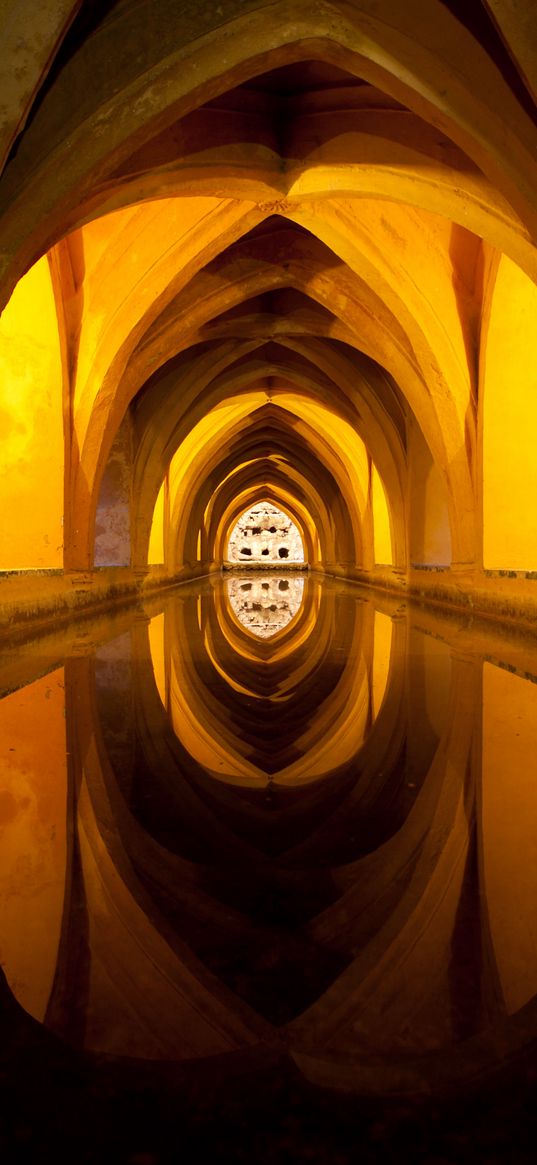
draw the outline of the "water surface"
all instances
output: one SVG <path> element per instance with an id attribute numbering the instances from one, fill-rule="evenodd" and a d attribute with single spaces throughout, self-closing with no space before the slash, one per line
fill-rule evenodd
<path id="1" fill-rule="evenodd" d="M 530 1045 L 537 1030 L 537 649 L 531 640 L 382 595 L 319 576 L 255 573 L 209 578 L 152 601 L 1 651 L 0 959 L 12 996 L 46 1030 L 80 1053 L 184 1064 L 282 1047 L 301 1076 L 318 1086 L 378 1094 L 446 1086 L 504 1063 Z"/>

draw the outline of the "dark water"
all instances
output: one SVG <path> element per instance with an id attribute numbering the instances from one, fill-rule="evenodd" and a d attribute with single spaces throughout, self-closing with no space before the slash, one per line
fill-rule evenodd
<path id="1" fill-rule="evenodd" d="M 3 970 L 3 1145 L 7 1161 L 88 1160 L 150 1165 L 163 1161 L 530 1161 L 537 1061 L 537 644 L 531 639 L 337 582 L 305 575 L 254 573 L 181 587 L 166 597 L 21 644 L 5 644 L 1 654 L 0 959 Z"/>

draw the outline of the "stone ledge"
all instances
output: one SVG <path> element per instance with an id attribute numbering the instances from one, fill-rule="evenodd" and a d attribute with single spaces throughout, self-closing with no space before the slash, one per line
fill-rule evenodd
<path id="1" fill-rule="evenodd" d="M 168 575 L 159 567 L 139 571 L 128 568 L 101 568 L 94 571 L 65 572 L 36 570 L 37 571 L 0 572 L 0 636 L 11 636 L 25 634 L 38 628 L 71 621 L 104 608 L 134 601 L 149 593 L 176 585 L 189 579 L 206 575 L 210 568 L 198 568 L 186 567 L 178 574 Z"/>
<path id="2" fill-rule="evenodd" d="M 382 572 L 379 576 L 374 570 L 366 580 L 370 585 L 398 591 L 404 590 L 409 597 L 474 614 L 512 625 L 516 624 L 537 633 L 537 574 L 533 572 L 486 572 L 462 565 L 437 571 L 412 569 L 403 587 L 395 579 Z"/>
<path id="3" fill-rule="evenodd" d="M 325 574 L 417 600 L 472 615 L 481 616 L 511 626 L 515 625 L 525 632 L 537 633 L 537 571 L 489 571 L 479 570 L 467 564 L 455 564 L 451 567 L 411 567 L 408 574 L 398 568 L 378 566 L 370 570 L 327 563 Z"/>
<path id="4" fill-rule="evenodd" d="M 169 576 L 161 566 L 137 571 L 127 567 L 102 568 L 92 571 L 62 572 L 57 570 L 11 571 L 0 573 L 0 635 L 11 636 L 25 633 L 39 627 L 74 620 L 88 613 L 141 598 L 150 593 L 214 573 L 222 569 L 215 562 L 201 565 L 186 566 L 178 573 Z M 411 568 L 408 577 L 399 568 L 377 567 L 370 571 L 341 564 L 326 564 L 325 569 L 311 572 L 339 578 L 421 601 L 481 616 L 537 633 L 537 572 L 480 571 L 464 565 L 439 570 Z M 303 566 L 293 567 L 269 563 L 256 565 L 255 570 L 279 571 L 308 570 Z M 245 571 L 243 564 L 225 564 L 224 569 L 239 572 Z"/>

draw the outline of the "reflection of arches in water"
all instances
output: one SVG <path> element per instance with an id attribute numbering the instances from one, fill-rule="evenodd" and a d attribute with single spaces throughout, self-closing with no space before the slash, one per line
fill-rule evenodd
<path id="1" fill-rule="evenodd" d="M 141 616 L 119 636 L 98 648 L 96 656 L 67 660 L 65 676 L 73 844 L 67 857 L 64 920 L 46 1023 L 65 1038 L 94 1049 L 157 1059 L 199 1057 L 258 1044 L 281 1030 L 301 1072 L 313 1080 L 359 1089 L 366 1078 L 377 1090 L 426 1086 L 431 1065 L 446 1078 L 465 1078 L 466 1037 L 472 1035 L 472 1062 L 486 1066 L 489 1046 L 516 1047 L 520 1023 L 505 1020 L 505 1002 L 497 992 L 499 970 L 505 998 L 526 1000 L 524 1040 L 537 1032 L 529 972 L 505 963 L 506 942 L 500 912 L 483 914 L 483 886 L 489 892 L 504 857 L 490 842 L 501 757 L 480 820 L 484 833 L 476 852 L 475 746 L 479 723 L 481 662 L 468 657 L 453 660 L 443 640 L 417 632 L 387 597 L 376 614 L 369 603 L 354 602 L 353 627 L 346 612 L 347 595 L 304 579 L 312 597 L 276 647 L 247 635 L 227 618 L 219 582 L 207 582 L 201 595 L 185 587 L 151 625 Z M 282 783 L 277 768 L 255 784 L 241 783 L 212 771 L 214 752 L 202 764 L 176 734 L 166 710 L 180 681 L 188 696 L 184 715 L 195 712 L 227 750 L 250 758 L 268 748 L 281 715 L 283 761 L 307 739 L 312 763 L 321 749 L 317 728 L 334 741 L 333 759 L 313 782 Z M 369 654 L 362 663 L 358 645 L 382 637 L 389 627 L 393 637 L 385 695 L 368 701 L 377 713 L 361 743 L 347 754 L 341 744 L 355 703 L 350 656 L 370 688 L 377 666 Z M 525 681 L 494 668 L 487 680 L 487 733 L 494 714 L 495 692 Z M 484 1025 L 504 1024 L 501 1044 Z M 158 642 L 168 644 L 170 656 L 158 659 Z M 264 741 L 256 738 L 269 712 Z M 193 627 L 190 645 L 185 643 L 185 627 Z M 244 700 L 228 699 L 240 689 Z"/>
<path id="2" fill-rule="evenodd" d="M 260 1024 L 295 1023 L 337 983 L 366 932 L 374 935 L 403 905 L 407 884 L 441 785 L 443 757 L 430 778 L 418 829 L 411 813 L 418 795 L 405 788 L 405 773 L 411 772 L 419 789 L 426 776 L 439 739 L 430 732 L 427 753 L 423 744 L 423 719 L 410 728 L 408 720 L 409 690 L 423 693 L 428 664 L 419 662 L 415 644 L 410 669 L 399 652 L 392 655 L 385 699 L 366 739 L 347 755 L 343 746 L 357 710 L 356 695 L 373 672 L 371 657 L 362 663 L 358 648 L 365 635 L 371 647 L 376 625 L 373 607 L 327 593 L 304 641 L 298 633 L 294 652 L 287 639 L 271 661 L 269 644 L 243 637 L 238 642 L 252 647 L 242 655 L 229 645 L 217 602 L 219 587 L 207 586 L 202 596 L 183 594 L 180 603 L 167 605 L 163 634 L 177 656 L 163 667 L 169 678 L 165 698 L 173 712 L 174 688 L 179 680 L 206 712 L 203 726 L 213 725 L 213 742 L 249 753 L 270 741 L 281 717 L 283 758 L 295 739 L 309 735 L 310 761 L 316 761 L 322 732 L 334 735 L 331 768 L 326 754 L 322 776 L 306 785 L 282 785 L 277 771 L 256 785 L 237 783 L 211 770 L 219 758 L 207 748 L 205 766 L 175 733 L 154 685 L 148 684 L 149 643 L 146 623 L 139 620 L 132 631 L 132 652 L 120 668 L 112 645 L 99 651 L 97 753 L 89 749 L 86 773 L 95 825 L 87 824 L 88 833 L 113 819 L 120 836 L 106 842 L 116 870 L 123 849 L 128 856 L 129 886 L 164 928 L 175 925 L 195 957 L 219 979 L 213 991 L 229 1005 L 228 990 L 249 1009 L 250 1033 Z M 340 930 L 341 908 L 353 921 L 351 949 Z M 229 725 L 229 692 L 242 684 L 244 701 L 233 701 L 235 725 Z M 399 649 L 407 636 L 406 624 L 400 620 L 393 625 Z M 263 742 L 256 739 L 272 702 L 277 715 L 268 721 Z M 276 700 L 286 676 L 288 710 Z M 121 756 L 116 727 L 128 723 Z M 176 1055 L 177 1031 L 171 1029 L 168 1055 Z M 186 645 L 185 628 L 195 620 L 197 631 Z M 339 933 L 334 943 L 321 936 L 327 926 Z M 354 630 L 345 614 L 347 601 L 353 605 Z M 113 959 L 117 933 L 111 950 L 101 947 L 106 961 Z M 348 655 L 361 677 L 357 690 Z M 241 949 L 240 975 L 231 953 Z M 419 749 L 424 772 L 418 773 L 416 756 Z M 176 969 L 171 982 L 182 982 Z M 158 994 L 158 976 L 151 990 Z"/>
<path id="3" fill-rule="evenodd" d="M 307 638 L 288 650 L 283 671 L 289 678 L 289 717 L 280 706 L 284 735 L 296 719 L 301 737 L 318 719 L 333 727 L 332 767 L 311 784 L 282 786 L 276 773 L 256 787 L 213 777 L 214 751 L 202 765 L 173 731 L 155 686 L 148 683 L 149 642 L 146 623 L 139 620 L 132 631 L 132 652 L 120 671 L 111 645 L 99 652 L 97 754 L 90 750 L 85 772 L 97 830 L 107 801 L 120 836 L 107 842 L 115 869 L 122 849 L 129 855 L 129 884 L 147 909 L 148 897 L 160 927 L 176 926 L 193 955 L 220 981 L 212 996 L 229 1002 L 229 989 L 250 1010 L 248 1024 L 287 1024 L 292 1044 L 308 1044 L 308 1013 L 321 1007 L 321 1027 L 350 969 L 379 956 L 377 944 L 385 928 L 402 927 L 401 952 L 414 950 L 413 918 L 418 901 L 427 916 L 431 880 L 440 867 L 439 902 L 444 902 L 446 886 L 434 835 L 428 843 L 440 801 L 448 838 L 457 820 L 460 785 L 445 786 L 445 748 L 438 750 L 439 732 L 449 756 L 463 758 L 469 740 L 458 728 L 450 745 L 448 701 L 442 700 L 448 724 L 442 725 L 439 710 L 423 702 L 430 677 L 443 669 L 449 685 L 449 652 L 435 643 L 432 656 L 413 638 L 411 659 L 392 652 L 386 695 L 367 738 L 348 756 L 338 744 L 340 726 L 344 740 L 356 702 L 348 655 L 360 673 L 359 642 L 375 637 L 375 615 L 371 605 L 354 603 L 354 629 L 350 626 L 344 598 L 326 594 Z M 180 680 L 206 711 L 203 723 L 247 753 L 260 744 L 255 739 L 283 677 L 278 650 L 270 665 L 270 645 L 245 636 L 237 642 L 252 645 L 242 656 L 228 643 L 216 601 L 220 588 L 208 585 L 201 596 L 185 594 L 164 613 L 165 637 L 176 654 L 164 668 L 169 678 L 166 699 L 173 712 L 174 686 Z M 377 1012 L 377 1046 L 397 1046 L 397 1032 Z M 119 755 L 115 721 L 124 724 L 127 707 L 131 708 L 132 735 Z M 235 725 L 226 724 L 230 706 L 223 694 L 242 683 L 245 699 L 233 702 Z M 407 637 L 406 622 L 392 624 L 399 650 Z M 441 937 L 449 916 L 440 908 L 436 938 L 443 959 Z M 190 645 L 185 643 L 185 627 L 195 619 L 197 630 Z M 176 1055 L 177 1032 L 171 1030 L 167 1055 Z M 314 701 L 321 660 L 326 682 Z M 363 665 L 362 682 L 374 672 L 371 657 Z M 310 738 L 312 762 L 320 747 L 314 731 Z M 410 721 L 407 711 L 414 695 L 419 705 Z M 411 982 L 404 1006 L 416 1005 Z M 275 732 L 275 718 L 267 725 L 265 744 Z M 423 1038 L 425 1022 L 416 1024 L 416 1042 Z M 240 975 L 231 952 L 241 949 Z M 468 690 L 459 699 L 468 707 Z M 210 642 L 214 657 L 202 650 Z M 349 651 L 340 659 L 345 638 Z M 387 974 L 382 991 L 392 982 Z"/>
<path id="4" fill-rule="evenodd" d="M 227 559 L 231 562 L 257 562 L 264 563 L 285 561 L 290 564 L 304 563 L 305 558 L 302 537 L 298 527 L 287 514 L 272 503 L 261 501 L 240 516 L 230 533 L 227 548 Z"/>
<path id="5" fill-rule="evenodd" d="M 268 779 L 289 786 L 318 780 L 349 761 L 371 730 L 388 669 L 391 639 L 378 639 L 375 652 L 375 618 L 372 604 L 363 604 L 322 586 L 318 579 L 306 579 L 303 603 L 292 624 L 267 641 L 246 633 L 234 617 L 221 587 L 204 591 L 197 607 L 197 630 L 192 630 L 194 613 L 185 602 L 170 610 L 167 707 L 177 736 L 194 758 L 217 780 L 257 787 Z M 230 690 L 234 693 L 233 716 L 229 715 Z M 199 661 L 205 656 L 202 673 Z"/>
<path id="6" fill-rule="evenodd" d="M 251 633 L 262 638 L 268 638 L 287 627 L 297 614 L 302 602 L 304 590 L 304 576 L 291 575 L 284 577 L 263 574 L 259 575 L 226 577 L 225 582 L 231 607 L 239 622 Z"/>

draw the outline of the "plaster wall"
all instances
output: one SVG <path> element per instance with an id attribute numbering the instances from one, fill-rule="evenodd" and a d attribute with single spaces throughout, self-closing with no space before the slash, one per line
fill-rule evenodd
<path id="1" fill-rule="evenodd" d="M 158 493 L 153 514 L 150 536 L 148 556 L 148 561 L 150 565 L 161 564 L 164 562 L 164 538 L 165 516 L 167 501 L 167 485 L 164 481 Z"/>
<path id="2" fill-rule="evenodd" d="M 482 339 L 483 447 L 483 515 L 484 567 L 490 569 L 537 570 L 537 390 L 537 287 L 516 264 L 503 255 L 499 260 Z"/>
<path id="3" fill-rule="evenodd" d="M 372 507 L 373 515 L 374 555 L 375 563 L 387 565 L 393 565 L 393 548 L 391 530 L 390 513 L 383 483 L 376 467 L 372 465 L 371 472 Z"/>
<path id="4" fill-rule="evenodd" d="M 510 1015 L 523 1006 L 537 991 L 537 972 L 533 956 L 537 935 L 533 905 L 537 894 L 537 799 L 535 795 L 535 759 L 537 748 L 537 686 L 499 667 L 485 662 L 483 676 L 483 757 L 482 762 L 481 873 L 488 910 L 490 932 L 506 1010 Z"/>
<path id="5" fill-rule="evenodd" d="M 67 789 L 64 672 L 61 668 L 0 700 L 0 961 L 14 994 L 25 1009 L 37 1019 L 43 1020 L 56 968 L 63 913 L 67 855 Z"/>
<path id="6" fill-rule="evenodd" d="M 20 281 L 0 319 L 0 570 L 31 568 L 57 568 L 63 565 L 64 450 L 62 369 L 56 312 L 47 258 L 42 258 Z"/>

